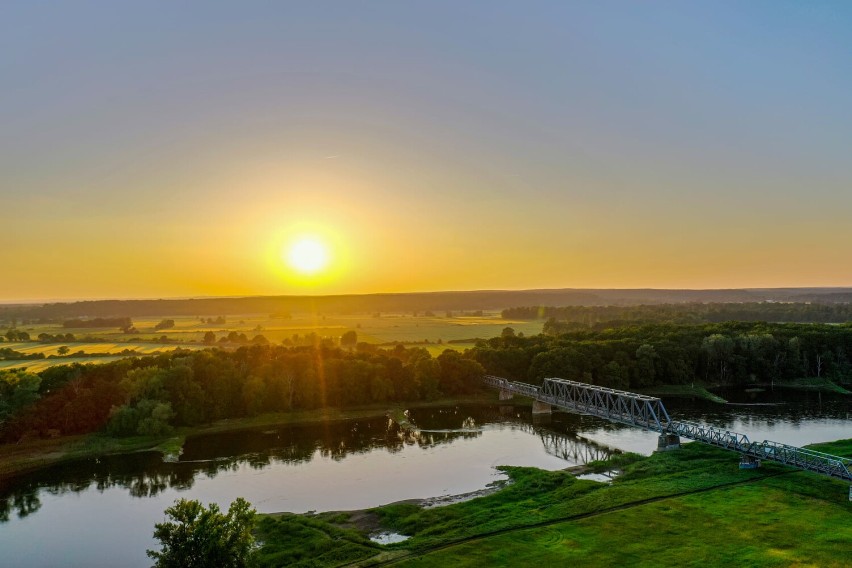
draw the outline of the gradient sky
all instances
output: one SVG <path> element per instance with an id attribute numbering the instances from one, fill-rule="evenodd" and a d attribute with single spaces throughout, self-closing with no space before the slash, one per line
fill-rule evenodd
<path id="1" fill-rule="evenodd" d="M 453 289 L 572 287 L 735 287 L 852 285 L 852 3 L 848 2 L 488 2 L 136 2 L 0 3 L 0 207 L 4 232 L 0 253 L 0 300 L 381 292 Z M 302 232 L 319 235 L 333 244 L 334 270 L 310 284 L 291 277 L 278 258 L 285 243 Z"/>

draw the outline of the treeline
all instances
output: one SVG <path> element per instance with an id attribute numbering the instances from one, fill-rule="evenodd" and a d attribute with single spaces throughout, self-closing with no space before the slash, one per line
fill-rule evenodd
<path id="1" fill-rule="evenodd" d="M 686 384 L 696 380 L 710 383 L 731 385 L 792 380 L 808 377 L 820 377 L 848 383 L 852 374 L 852 325 L 796 324 L 778 324 L 730 322 L 719 324 L 686 325 L 670 324 L 653 324 L 594 330 L 578 330 L 554 336 L 546 335 L 519 337 L 508 327 L 500 337 L 480 342 L 466 354 L 480 363 L 491 374 L 537 383 L 546 377 L 560 377 L 621 389 L 645 387 L 660 384 Z"/>
<path id="2" fill-rule="evenodd" d="M 130 317 L 114 317 L 112 318 L 75 319 L 64 320 L 63 323 L 63 328 L 108 328 L 129 329 L 134 326 Z"/>
<path id="3" fill-rule="evenodd" d="M 596 329 L 641 323 L 671 323 L 684 324 L 719 323 L 727 321 L 821 323 L 840 323 L 852 321 L 852 304 L 820 304 L 800 303 L 749 302 L 745 303 L 693 303 L 623 306 L 567 306 L 557 307 L 535 306 L 509 308 L 502 311 L 503 319 L 547 319 L 544 332 L 551 335 L 584 328 Z"/>
<path id="4" fill-rule="evenodd" d="M 395 401 L 409 401 L 470 393 L 479 388 L 483 368 L 475 361 L 451 350 L 433 359 L 424 348 L 381 350 L 362 343 L 355 352 L 323 347 L 293 348 L 257 345 L 232 351 L 210 350 L 195 352 L 179 351 L 154 357 L 127 359 L 103 365 L 70 365 L 53 367 L 38 373 L 0 371 L 0 441 L 13 442 L 28 438 L 87 433 L 105 429 L 113 435 L 162 434 L 177 426 L 195 425 L 225 418 L 235 418 L 267 412 L 346 406 Z"/>
<path id="5" fill-rule="evenodd" d="M 120 351 L 109 351 L 89 353 L 82 349 L 72 352 L 70 347 L 64 345 L 59 347 L 56 354 L 47 355 L 43 352 L 25 352 L 17 351 L 11 348 L 0 347 L 0 360 L 36 360 L 78 357 L 102 357 L 131 356 L 140 354 L 134 349 L 130 348 L 126 348 Z"/>
<path id="6" fill-rule="evenodd" d="M 615 388 L 638 389 L 659 384 L 687 384 L 695 380 L 713 384 L 739 385 L 817 377 L 848 384 L 852 375 L 852 325 L 747 323 L 730 322 L 719 324 L 654 324 L 523 337 L 506 328 L 500 337 L 480 341 L 464 354 L 449 349 L 435 359 L 423 348 L 383 349 L 360 342 L 353 351 L 325 343 L 296 347 L 261 345 L 242 346 L 236 350 L 177 351 L 152 357 L 126 359 L 103 365 L 70 365 L 53 367 L 37 373 L 0 371 L 0 441 L 13 442 L 26 438 L 86 433 L 104 429 L 113 435 L 162 434 L 174 427 L 270 412 L 437 398 L 475 392 L 484 372 L 537 384 L 545 377 L 562 377 Z"/>
<path id="7" fill-rule="evenodd" d="M 44 359 L 46 354 L 40 352 L 34 353 L 25 353 L 9 348 L 0 347 L 0 360 L 29 360 Z"/>
<path id="8" fill-rule="evenodd" d="M 10 329 L 0 338 L 0 342 L 6 341 L 13 342 L 29 342 L 31 338 L 30 337 L 29 333 L 15 329 Z"/>
<path id="9" fill-rule="evenodd" d="M 780 288 L 771 289 L 692 290 L 640 289 L 568 289 L 448 292 L 320 296 L 278 296 L 235 298 L 164 299 L 148 300 L 104 300 L 43 304 L 0 306 L 0 322 L 18 319 L 43 322 L 85 317 L 109 318 L 119 315 L 133 317 L 218 316 L 244 314 L 347 313 L 428 312 L 498 310 L 510 306 L 528 305 L 557 306 L 577 305 L 594 306 L 702 302 L 741 302 L 780 301 L 833 303 L 850 301 L 852 290 L 845 288 Z"/>

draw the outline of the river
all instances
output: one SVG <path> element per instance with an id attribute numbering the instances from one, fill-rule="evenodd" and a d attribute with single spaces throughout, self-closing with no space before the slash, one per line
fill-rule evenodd
<path id="1" fill-rule="evenodd" d="M 479 490 L 505 477 L 494 467 L 498 465 L 532 466 L 553 470 L 574 466 L 622 451 L 650 454 L 656 447 L 656 435 L 591 417 L 557 413 L 548 419 L 534 420 L 528 407 L 472 405 L 415 409 L 410 413 L 420 432 L 403 431 L 386 417 L 272 427 L 188 438 L 180 462 L 164 463 L 158 453 L 142 453 L 85 460 L 59 465 L 0 482 L 0 564 L 9 568 L 151 566 L 145 550 L 156 546 L 152 536 L 154 523 L 164 520 L 163 510 L 178 498 L 193 498 L 226 506 L 239 495 L 249 500 L 259 512 L 361 509 L 401 500 L 460 494 Z M 767 439 L 797 445 L 852 437 L 852 401 L 849 397 L 779 392 L 771 393 L 722 393 L 739 404 L 721 405 L 700 401 L 673 400 L 665 402 L 673 418 L 702 422 L 746 433 L 753 440 Z M 732 453 L 732 468 L 738 461 Z"/>

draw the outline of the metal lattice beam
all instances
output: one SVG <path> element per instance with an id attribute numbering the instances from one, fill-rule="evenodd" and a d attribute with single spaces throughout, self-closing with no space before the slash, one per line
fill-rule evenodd
<path id="1" fill-rule="evenodd" d="M 611 421 L 634 426 L 668 435 L 683 437 L 737 452 L 756 459 L 772 461 L 852 482 L 852 459 L 832 455 L 770 441 L 752 442 L 744 434 L 700 424 L 672 420 L 659 398 L 557 378 L 546 378 L 541 387 L 487 375 L 482 379 L 486 385 L 508 393 L 519 394 L 576 413 L 597 416 Z"/>

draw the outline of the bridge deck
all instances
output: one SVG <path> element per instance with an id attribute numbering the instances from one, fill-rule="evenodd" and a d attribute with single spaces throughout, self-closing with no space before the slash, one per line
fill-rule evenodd
<path id="1" fill-rule="evenodd" d="M 672 420 L 659 398 L 557 378 L 546 378 L 541 387 L 487 375 L 483 379 L 488 386 L 531 398 L 572 412 L 596 416 L 612 421 L 665 434 L 670 434 L 730 450 L 758 459 L 772 461 L 852 482 L 852 459 L 845 458 L 765 440 L 761 442 L 751 442 L 746 435 L 705 425 Z"/>

